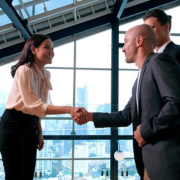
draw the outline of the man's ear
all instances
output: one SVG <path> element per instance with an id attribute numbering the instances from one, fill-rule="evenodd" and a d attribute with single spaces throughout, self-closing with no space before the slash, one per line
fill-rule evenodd
<path id="1" fill-rule="evenodd" d="M 165 29 L 168 33 L 169 31 L 169 29 L 170 25 L 168 21 L 165 25 Z"/>
<path id="2" fill-rule="evenodd" d="M 137 47 L 141 46 L 144 40 L 142 36 L 137 36 L 136 41 L 136 43 Z"/>
<path id="3" fill-rule="evenodd" d="M 30 47 L 31 52 L 35 55 L 35 47 L 33 46 Z"/>

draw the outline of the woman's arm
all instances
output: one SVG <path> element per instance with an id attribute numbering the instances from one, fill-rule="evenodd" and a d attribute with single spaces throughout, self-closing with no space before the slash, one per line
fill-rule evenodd
<path id="1" fill-rule="evenodd" d="M 83 113 L 81 112 L 76 112 L 77 107 L 76 109 L 76 107 L 68 106 L 58 106 L 48 105 L 48 106 L 45 113 L 46 115 L 49 114 L 71 114 L 71 115 L 72 118 L 76 117 L 77 120 L 79 117 L 82 121 L 86 121 L 86 119 Z"/>
<path id="2" fill-rule="evenodd" d="M 44 145 L 44 140 L 42 135 L 42 131 L 41 120 L 39 120 L 37 125 L 38 137 L 38 147 L 36 147 L 40 150 L 39 151 L 43 149 Z"/>

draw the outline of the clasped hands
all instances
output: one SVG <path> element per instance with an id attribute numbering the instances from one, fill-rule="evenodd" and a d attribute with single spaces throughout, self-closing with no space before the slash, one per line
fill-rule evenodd
<path id="1" fill-rule="evenodd" d="M 93 121 L 93 118 L 92 113 L 87 112 L 87 111 L 86 109 L 82 107 L 77 107 L 79 108 L 74 108 L 72 112 L 71 111 L 71 116 L 78 125 L 81 125 L 86 123 L 90 121 Z"/>

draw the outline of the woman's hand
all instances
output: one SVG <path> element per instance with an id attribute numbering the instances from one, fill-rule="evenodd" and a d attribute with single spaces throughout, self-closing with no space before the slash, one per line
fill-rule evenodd
<path id="1" fill-rule="evenodd" d="M 82 111 L 78 111 L 77 113 L 77 108 L 76 107 L 72 107 L 71 112 L 72 113 L 70 113 L 72 118 L 74 119 L 74 118 L 78 121 L 79 121 L 84 123 L 79 123 L 80 125 L 83 124 L 87 123 L 87 120 L 85 115 Z"/>
<path id="2" fill-rule="evenodd" d="M 44 146 L 44 140 L 42 134 L 40 135 L 38 135 L 38 146 L 37 147 L 40 152 L 43 148 Z"/>

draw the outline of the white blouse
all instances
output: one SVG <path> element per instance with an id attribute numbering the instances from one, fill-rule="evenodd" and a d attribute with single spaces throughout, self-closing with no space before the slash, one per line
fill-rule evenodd
<path id="1" fill-rule="evenodd" d="M 49 103 L 50 104 L 51 104 L 50 93 L 49 95 L 49 90 L 53 90 L 50 81 L 50 72 L 44 68 L 43 68 L 41 72 L 40 70 L 35 63 L 32 63 L 31 67 L 30 68 L 30 62 L 19 67 L 16 71 L 11 89 L 6 105 L 6 109 L 11 109 L 15 108 L 17 111 L 21 111 L 26 114 L 35 115 L 39 117 L 45 117 L 45 113 Z"/>

